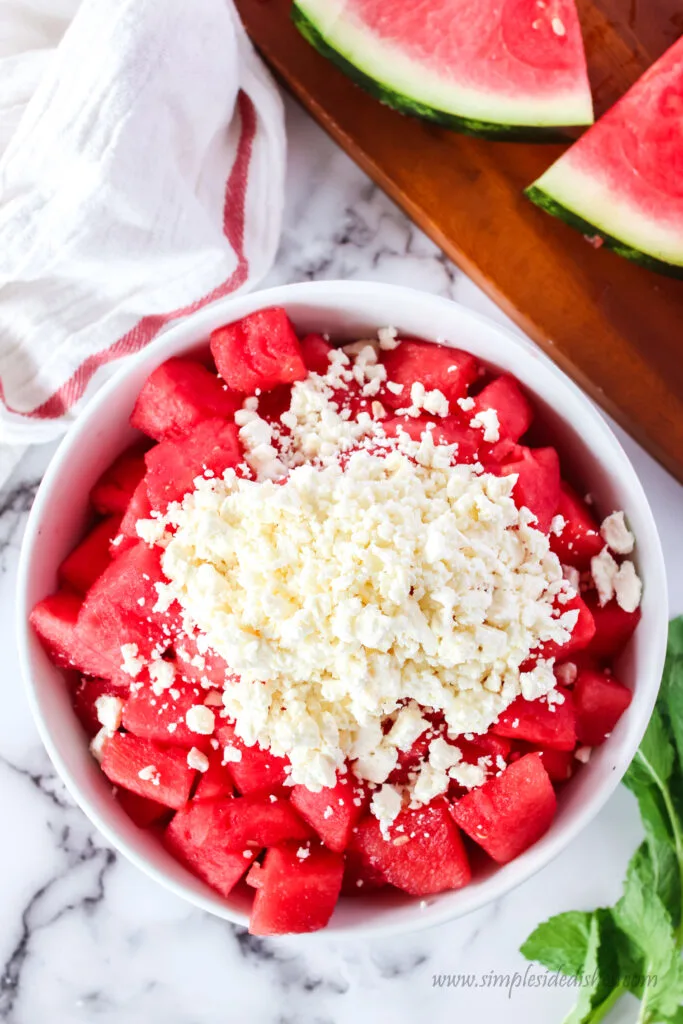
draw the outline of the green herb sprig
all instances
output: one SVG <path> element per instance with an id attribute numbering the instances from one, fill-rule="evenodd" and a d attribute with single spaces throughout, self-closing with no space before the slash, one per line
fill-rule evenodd
<path id="1" fill-rule="evenodd" d="M 522 955 L 552 970 L 586 981 L 581 987 L 579 1000 L 563 1024 L 598 1024 L 628 991 L 640 1001 L 637 1024 L 683 1024 L 683 763 L 683 615 L 670 623 L 666 662 L 657 704 L 643 741 L 623 780 L 637 799 L 646 838 L 629 862 L 621 898 L 613 907 L 586 912 L 573 911 L 557 915 L 537 927 L 521 947 Z"/>

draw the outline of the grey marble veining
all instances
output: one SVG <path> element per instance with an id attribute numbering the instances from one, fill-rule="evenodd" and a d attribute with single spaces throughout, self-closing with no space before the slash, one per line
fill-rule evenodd
<path id="1" fill-rule="evenodd" d="M 558 989 L 495 989 L 482 987 L 485 972 L 523 973 L 527 965 L 516 949 L 537 921 L 563 909 L 593 906 L 615 898 L 627 860 L 639 839 L 638 818 L 629 793 L 619 791 L 594 823 L 551 866 L 505 898 L 460 921 L 411 935 L 348 941 L 316 937 L 261 939 L 194 909 L 154 884 L 112 851 L 68 797 L 41 746 L 22 691 L 13 634 L 14 594 L 19 545 L 25 518 L 50 454 L 46 449 L 29 452 L 0 498 L 0 641 L 3 653 L 2 712 L 0 716 L 0 912 L 0 1020 L 15 1024 L 279 1024 L 378 1024 L 426 1020 L 440 1024 L 459 1019 L 535 1024 L 559 1023 L 572 1001 L 571 993 Z M 266 284 L 304 279 L 359 278 L 405 283 L 455 298 L 506 322 L 504 317 L 293 105 L 289 110 L 290 163 L 287 216 L 278 263 Z M 683 556 L 676 529 L 683 503 L 683 490 L 627 437 L 626 445 L 648 489 L 662 533 L 671 574 L 671 609 L 683 612 Z M 449 987 L 443 979 L 450 974 L 473 975 L 471 987 Z"/>

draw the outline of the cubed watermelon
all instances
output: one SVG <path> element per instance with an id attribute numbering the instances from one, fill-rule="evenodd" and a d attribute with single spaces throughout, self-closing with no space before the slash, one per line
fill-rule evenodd
<path id="1" fill-rule="evenodd" d="M 235 785 L 243 796 L 261 792 L 277 794 L 283 792 L 287 776 L 286 769 L 289 763 L 285 758 L 275 756 L 257 745 L 248 746 L 236 735 L 233 723 L 218 719 L 217 724 L 216 735 L 222 747 L 231 749 L 232 756 L 227 760 Z M 239 754 L 239 760 L 234 759 Z"/>
<path id="2" fill-rule="evenodd" d="M 413 339 L 404 339 L 397 348 L 383 353 L 382 362 L 386 368 L 388 381 L 404 386 L 403 390 L 397 395 L 387 389 L 382 399 L 385 404 L 393 408 L 409 407 L 411 385 L 418 381 L 428 390 L 440 390 L 451 404 L 451 414 L 456 412 L 455 402 L 466 395 L 468 387 L 477 379 L 479 368 L 476 359 L 470 354 L 460 350 Z"/>
<path id="3" fill-rule="evenodd" d="M 110 543 L 119 531 L 121 519 L 117 516 L 112 516 L 103 520 L 93 527 L 83 540 L 59 566 L 59 580 L 61 585 L 70 586 L 80 593 L 84 594 L 104 570 L 111 560 L 110 551 Z"/>
<path id="4" fill-rule="evenodd" d="M 460 749 L 464 761 L 474 764 L 481 758 L 489 758 L 494 769 L 499 767 L 499 759 L 507 761 L 512 745 L 510 740 L 502 736 L 494 734 L 493 729 L 484 734 L 474 735 L 472 739 L 468 740 L 461 736 L 454 741 L 456 746 Z"/>
<path id="5" fill-rule="evenodd" d="M 115 733 L 105 741 L 101 765 L 102 769 L 111 782 L 138 795 L 175 809 L 183 807 L 188 800 L 196 772 L 188 766 L 186 751 L 178 748 L 165 748 L 159 745 L 126 733 Z"/>
<path id="6" fill-rule="evenodd" d="M 267 850 L 263 864 L 250 880 L 256 887 L 249 929 L 254 935 L 273 935 L 310 932 L 324 928 L 330 920 L 340 892 L 344 868 L 344 857 L 319 844 L 290 842 Z"/>
<path id="7" fill-rule="evenodd" d="M 331 788 L 324 787 L 318 794 L 301 785 L 297 785 L 292 788 L 291 802 L 302 817 L 317 833 L 328 848 L 341 853 L 349 844 L 353 829 L 366 810 L 369 798 L 364 788 L 352 774 L 348 773 L 339 778 L 335 786 Z"/>
<path id="8" fill-rule="evenodd" d="M 76 714 L 88 735 L 92 737 L 99 731 L 101 727 L 95 702 L 102 696 L 116 696 L 124 700 L 127 695 L 125 691 L 107 679 L 92 679 L 84 677 L 78 683 L 72 693 L 72 703 Z"/>
<path id="9" fill-rule="evenodd" d="M 203 420 L 218 418 L 230 419 L 242 404 L 243 396 L 230 390 L 200 362 L 185 358 L 172 358 L 157 368 L 146 381 L 139 394 L 130 419 L 132 426 L 158 441 L 182 437 Z"/>
<path id="10" fill-rule="evenodd" d="M 393 885 L 412 895 L 421 896 L 462 887 L 470 881 L 471 872 L 461 837 L 448 812 L 448 805 L 442 799 L 420 809 L 402 811 L 389 830 L 389 839 L 383 838 L 378 820 L 369 815 L 358 824 L 354 842 L 365 860 Z"/>
<path id="11" fill-rule="evenodd" d="M 349 846 L 345 852 L 345 865 L 341 893 L 345 896 L 357 897 L 384 887 L 388 884 L 384 874 L 376 867 L 371 864 L 368 855 L 358 846 L 356 836 L 354 832 Z"/>
<path id="12" fill-rule="evenodd" d="M 304 379 L 307 375 L 300 344 L 293 327 L 284 309 L 274 307 L 250 314 L 239 321 L 213 331 L 211 335 L 211 349 L 219 374 L 232 390 L 251 395 L 258 389 L 268 391 L 280 384 L 285 384 Z"/>
<path id="13" fill-rule="evenodd" d="M 542 643 L 537 650 L 538 655 L 545 659 L 556 658 L 564 660 L 577 652 L 589 649 L 596 631 L 596 625 L 593 612 L 587 605 L 583 598 L 577 595 L 558 608 L 563 613 L 574 611 L 578 611 L 578 618 L 572 630 L 570 639 L 564 644 L 560 644 L 553 640 Z"/>
<path id="14" fill-rule="evenodd" d="M 333 346 L 320 335 L 316 334 L 309 334 L 304 337 L 301 342 L 301 352 L 306 369 L 310 372 L 314 372 L 324 376 L 327 372 L 329 368 L 329 355 L 332 350 Z"/>
<path id="15" fill-rule="evenodd" d="M 500 715 L 492 730 L 496 735 L 528 742 L 537 747 L 561 750 L 573 750 L 576 745 L 576 719 L 571 692 L 560 687 L 556 688 L 564 699 L 562 703 L 549 704 L 545 698 L 529 701 L 520 696 L 506 709 Z"/>
<path id="16" fill-rule="evenodd" d="M 200 682 L 202 685 L 213 684 L 221 691 L 229 680 L 237 678 L 222 657 L 210 647 L 200 653 L 197 643 L 197 634 L 192 635 L 182 631 L 174 644 L 177 670 L 184 680 Z"/>
<path id="17" fill-rule="evenodd" d="M 104 515 L 117 514 L 122 516 L 138 484 L 145 474 L 144 449 L 138 444 L 124 451 L 101 476 L 91 491 L 90 500 L 96 511 Z"/>
<path id="18" fill-rule="evenodd" d="M 641 612 L 639 608 L 632 612 L 624 611 L 614 599 L 601 607 L 594 592 L 586 592 L 585 597 L 586 603 L 594 619 L 594 635 L 587 649 L 587 654 L 600 661 L 607 661 L 621 653 L 631 638 L 641 618 Z"/>
<path id="19" fill-rule="evenodd" d="M 253 857 L 244 857 L 243 852 L 235 853 L 228 852 L 225 847 L 225 826 L 232 798 L 224 800 L 198 802 L 194 800 L 176 813 L 164 833 L 164 844 L 171 853 L 197 876 L 226 898 L 251 864 L 258 851 L 253 851 Z"/>
<path id="20" fill-rule="evenodd" d="M 525 449 L 522 460 L 501 463 L 498 471 L 500 475 L 516 474 L 518 478 L 513 490 L 513 497 L 518 507 L 526 507 L 537 516 L 536 527 L 547 533 L 552 520 L 557 511 L 560 495 L 560 479 L 559 458 L 554 448 L 547 447 L 535 449 Z"/>
<path id="21" fill-rule="evenodd" d="M 214 419 L 201 422 L 184 437 L 177 440 L 166 440 L 153 447 L 145 456 L 147 468 L 146 483 L 151 506 L 154 510 L 165 511 L 170 502 L 182 500 L 185 494 L 194 489 L 194 479 L 207 471 L 216 476 L 221 476 L 226 469 L 238 465 L 242 458 L 236 425 L 223 420 Z"/>
<path id="22" fill-rule="evenodd" d="M 484 387 L 480 393 L 474 397 L 474 406 L 466 415 L 468 420 L 485 410 L 494 409 L 497 413 L 499 425 L 499 439 L 515 442 L 529 429 L 533 419 L 533 408 L 521 390 L 516 380 L 511 375 L 503 375 L 496 378 Z"/>
<path id="23" fill-rule="evenodd" d="M 572 565 L 583 570 L 589 568 L 591 559 L 602 550 L 604 543 L 599 532 L 599 527 L 592 514 L 589 507 L 567 483 L 562 480 L 560 499 L 556 513 L 564 518 L 565 524 L 559 533 L 551 533 L 550 538 L 551 549 L 555 552 L 562 563 Z"/>
<path id="24" fill-rule="evenodd" d="M 286 797 L 271 795 L 257 795 L 236 797 L 230 804 L 230 811 L 225 823 L 225 833 L 226 849 L 233 851 L 242 851 L 246 848 L 254 847 L 258 848 L 275 846 L 289 840 L 305 841 L 313 836 L 312 830 L 302 819 Z"/>
<path id="25" fill-rule="evenodd" d="M 138 795 L 125 789 L 117 789 L 115 797 L 126 813 L 139 828 L 147 828 L 154 824 L 158 825 L 166 822 L 172 812 L 169 808 L 162 804 Z"/>
<path id="26" fill-rule="evenodd" d="M 86 594 L 78 619 L 76 633 L 81 642 L 96 650 L 102 659 L 109 663 L 110 672 L 102 671 L 97 673 L 108 677 L 121 671 L 122 662 L 121 647 L 125 644 L 136 644 L 139 656 L 149 660 L 154 650 L 161 654 L 171 641 L 165 629 L 163 616 L 153 611 L 158 598 L 155 583 L 165 580 L 160 565 L 160 550 L 149 548 L 140 541 L 136 546 L 124 552 L 110 564 Z"/>
<path id="27" fill-rule="evenodd" d="M 579 673 L 574 690 L 574 697 L 577 719 L 577 735 L 581 743 L 592 747 L 601 744 L 613 730 L 621 716 L 631 703 L 632 692 L 614 678 L 602 672 L 584 670 Z"/>
<path id="28" fill-rule="evenodd" d="M 473 790 L 452 805 L 451 810 L 456 823 L 498 863 L 503 864 L 512 860 L 538 840 L 549 828 L 556 812 L 556 799 L 551 780 L 538 753 L 529 753 L 510 765 L 502 774 L 492 777 L 481 787 Z"/>
<path id="29" fill-rule="evenodd" d="M 411 774 L 415 772 L 423 761 L 428 758 L 429 745 L 435 737 L 434 731 L 428 729 L 419 736 L 407 750 L 398 750 L 398 757 L 396 765 L 388 779 L 391 784 L 398 785 L 404 785 L 409 782 Z"/>
<path id="30" fill-rule="evenodd" d="M 83 597 L 70 591 L 59 591 L 37 603 L 30 614 L 29 620 L 54 664 L 61 668 L 76 669 L 86 675 L 97 677 L 103 676 L 121 681 L 120 666 L 113 666 L 110 660 L 96 648 L 91 647 L 78 633 L 77 625 L 82 606 Z"/>
<path id="31" fill-rule="evenodd" d="M 223 762 L 223 754 L 222 749 L 215 750 L 211 747 L 208 752 L 209 767 L 206 772 L 201 773 L 199 778 L 194 796 L 194 801 L 209 800 L 214 800 L 234 795 L 234 784 L 228 768 Z"/>
<path id="32" fill-rule="evenodd" d="M 563 751 L 551 749 L 538 750 L 544 767 L 553 782 L 565 782 L 572 776 L 576 763 L 573 751 Z"/>
<path id="33" fill-rule="evenodd" d="M 150 518 L 151 506 L 147 490 L 146 480 L 142 479 L 138 485 L 128 505 L 121 521 L 118 534 L 110 546 L 111 557 L 116 557 L 137 543 L 140 539 L 136 529 L 138 520 Z"/>
<path id="34" fill-rule="evenodd" d="M 142 738 L 165 744 L 170 744 L 188 749 L 194 746 L 203 751 L 209 750 L 209 736 L 193 732 L 186 723 L 186 713 L 195 705 L 203 705 L 205 693 L 199 686 L 193 686 L 175 678 L 173 686 L 156 696 L 149 681 L 132 687 L 130 696 L 124 707 L 122 719 L 125 729 Z"/>
<path id="35" fill-rule="evenodd" d="M 435 444 L 447 445 L 458 444 L 455 456 L 457 462 L 470 464 L 477 460 L 480 439 L 474 431 L 464 426 L 451 417 L 447 417 L 443 419 L 424 417 L 415 418 L 406 416 L 388 418 L 382 422 L 382 429 L 388 437 L 398 436 L 399 431 L 405 432 L 412 440 L 419 441 L 424 433 L 432 423 L 431 431 Z"/>

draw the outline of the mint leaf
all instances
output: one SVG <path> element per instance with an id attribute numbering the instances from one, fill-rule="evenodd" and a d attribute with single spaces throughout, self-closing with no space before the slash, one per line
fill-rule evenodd
<path id="1" fill-rule="evenodd" d="M 674 766 L 674 750 L 667 733 L 662 717 L 657 709 L 655 709 L 642 742 L 623 780 L 625 785 L 634 792 L 643 787 L 655 786 L 664 792 Z"/>
<path id="2" fill-rule="evenodd" d="M 537 961 L 552 972 L 558 972 L 576 978 L 582 973 L 588 950 L 593 914 L 579 911 L 572 911 L 554 916 L 537 927 L 520 948 L 520 952 L 529 960 Z"/>
<path id="3" fill-rule="evenodd" d="M 659 704 L 663 705 L 676 746 L 680 766 L 683 767 L 683 615 L 670 623 L 667 653 L 660 694 Z"/>
<path id="4" fill-rule="evenodd" d="M 681 870 L 670 825 L 668 813 L 660 792 L 653 787 L 644 787 L 638 786 L 635 792 L 646 836 L 646 840 L 652 868 L 654 889 L 671 917 L 674 926 L 678 926 L 681 916 Z"/>

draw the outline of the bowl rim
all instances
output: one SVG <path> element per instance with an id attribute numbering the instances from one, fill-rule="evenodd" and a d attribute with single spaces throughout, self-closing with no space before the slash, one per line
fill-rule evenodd
<path id="1" fill-rule="evenodd" d="M 29 515 L 21 547 L 17 580 L 16 621 L 20 666 L 29 704 L 42 741 L 57 772 L 73 799 L 111 846 L 150 877 L 192 905 L 240 926 L 248 925 L 248 916 L 232 908 L 219 896 L 204 895 L 173 879 L 134 848 L 104 817 L 95 801 L 89 798 L 65 762 L 38 694 L 28 620 L 32 551 L 49 507 L 52 490 L 92 419 L 141 363 L 149 363 L 151 369 L 163 362 L 169 349 L 197 347 L 196 334 L 203 327 L 207 336 L 210 330 L 256 309 L 319 300 L 343 312 L 344 302 L 374 296 L 410 300 L 422 307 L 426 319 L 430 310 L 442 309 L 533 358 L 554 376 L 557 384 L 571 394 L 590 421 L 590 428 L 602 437 L 645 522 L 651 551 L 647 584 L 659 593 L 656 622 L 647 641 L 650 671 L 638 685 L 646 694 L 637 725 L 630 730 L 630 742 L 614 749 L 614 768 L 570 821 L 544 837 L 508 865 L 497 869 L 478 887 L 460 889 L 461 902 L 455 907 L 448 903 L 428 905 L 414 897 L 414 913 L 397 922 L 371 921 L 341 927 L 332 920 L 326 928 L 307 937 L 311 940 L 320 935 L 345 938 L 389 936 L 435 926 L 471 913 L 498 899 L 526 881 L 557 857 L 598 814 L 616 789 L 643 736 L 656 699 L 665 655 L 668 615 L 665 563 L 659 536 L 645 491 L 626 453 L 606 420 L 585 393 L 531 340 L 456 301 L 402 285 L 352 281 L 317 281 L 288 284 L 237 296 L 228 296 L 172 325 L 146 347 L 121 364 L 109 380 L 91 397 L 50 460 Z"/>

